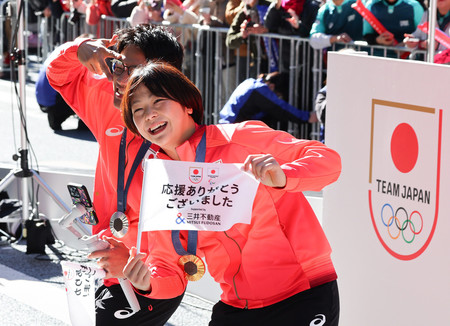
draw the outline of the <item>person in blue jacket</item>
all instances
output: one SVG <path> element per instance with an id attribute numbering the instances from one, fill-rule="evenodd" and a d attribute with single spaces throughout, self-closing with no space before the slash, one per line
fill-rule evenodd
<path id="1" fill-rule="evenodd" d="M 36 99 L 42 111 L 47 113 L 48 122 L 51 129 L 57 131 L 62 130 L 61 125 L 66 119 L 75 114 L 68 104 L 64 100 L 60 94 L 50 86 L 46 73 L 48 62 L 46 61 L 42 66 L 39 72 L 35 85 L 35 91 Z M 78 124 L 78 130 L 85 130 L 87 129 L 83 122 L 79 119 Z"/>
<path id="2" fill-rule="evenodd" d="M 291 105 L 285 101 L 289 88 L 288 77 L 288 73 L 273 72 L 269 74 L 262 74 L 258 79 L 248 78 L 237 87 L 231 95 L 229 99 L 220 112 L 220 118 L 219 123 L 235 123 L 250 120 L 259 120 L 265 122 L 268 126 L 273 126 L 278 122 L 292 122 L 296 123 L 311 122 L 317 122 L 316 115 L 309 111 L 299 109 Z"/>

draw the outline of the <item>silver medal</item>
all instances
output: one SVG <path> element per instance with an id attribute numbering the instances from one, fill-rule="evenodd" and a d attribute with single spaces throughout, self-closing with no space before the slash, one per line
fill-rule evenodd
<path id="1" fill-rule="evenodd" d="M 110 229 L 112 233 L 115 237 L 121 238 L 126 235 L 127 231 L 128 233 L 129 222 L 127 217 L 123 212 L 117 211 L 111 216 L 110 223 Z"/>

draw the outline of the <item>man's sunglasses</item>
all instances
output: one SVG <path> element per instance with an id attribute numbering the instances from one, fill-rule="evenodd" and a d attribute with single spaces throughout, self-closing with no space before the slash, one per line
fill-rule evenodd
<path id="1" fill-rule="evenodd" d="M 142 65 L 126 65 L 121 61 L 117 59 L 113 59 L 107 58 L 106 62 L 111 72 L 117 76 L 121 76 L 125 70 L 127 72 L 128 76 L 132 73 L 134 69 L 141 66 Z"/>

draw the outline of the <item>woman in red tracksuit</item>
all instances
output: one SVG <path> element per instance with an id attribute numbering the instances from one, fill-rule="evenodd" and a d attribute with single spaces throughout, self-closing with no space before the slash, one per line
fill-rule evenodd
<path id="1" fill-rule="evenodd" d="M 317 141 L 299 140 L 287 133 L 271 129 L 261 122 L 253 121 L 235 124 L 202 126 L 203 110 L 201 95 L 195 85 L 177 70 L 161 63 L 150 63 L 145 67 L 138 70 L 130 77 L 122 105 L 122 115 L 129 130 L 144 137 L 160 147 L 157 158 L 170 160 L 195 161 L 202 152 L 204 162 L 244 163 L 244 169 L 249 170 L 261 181 L 253 205 L 251 224 L 236 224 L 225 232 L 198 231 L 197 255 L 205 257 L 210 274 L 220 285 L 223 292 L 220 301 L 214 306 L 210 325 L 337 325 L 339 317 L 339 298 L 336 280 L 337 276 L 330 258 L 331 248 L 312 209 L 301 191 L 319 191 L 325 186 L 337 180 L 341 170 L 340 156 L 334 151 Z M 133 251 L 124 273 L 140 294 L 153 298 L 169 298 L 181 294 L 186 287 L 188 274 L 178 263 L 182 255 L 174 242 L 172 231 L 149 232 L 150 255 L 144 264 L 144 255 Z M 184 230 L 180 235 L 185 249 L 188 236 Z"/>

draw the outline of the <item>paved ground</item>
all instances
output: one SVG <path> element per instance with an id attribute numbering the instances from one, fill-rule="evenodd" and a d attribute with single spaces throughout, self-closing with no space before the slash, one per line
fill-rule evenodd
<path id="1" fill-rule="evenodd" d="M 84 254 L 66 246 L 59 241 L 54 245 L 46 247 L 46 255 L 26 254 L 26 240 L 13 244 L 0 240 L 0 326 L 33 325 L 57 326 L 70 324 L 66 298 L 60 263 L 61 260 L 83 260 Z M 98 149 L 96 142 L 88 131 L 77 131 L 77 118 L 71 118 L 63 124 L 63 131 L 53 132 L 48 126 L 46 114 L 41 111 L 35 99 L 33 82 L 36 76 L 37 66 L 33 65 L 26 88 L 26 119 L 28 136 L 33 153 L 31 156 L 33 169 L 80 172 L 84 174 L 93 175 Z M 18 106 L 17 101 L 12 82 L 0 78 L 0 167 L 8 169 L 17 167 L 17 163 L 11 159 L 21 145 L 21 132 Z M 207 325 L 213 303 L 187 293 L 181 305 L 166 325 L 173 326 Z"/>
<path id="2" fill-rule="evenodd" d="M 57 326 L 70 325 L 67 303 L 60 262 L 62 260 L 85 262 L 83 253 L 64 246 L 60 242 L 46 247 L 46 254 L 26 254 L 26 241 L 22 241 L 11 245 L 4 242 L 0 243 L 0 326 Z M 187 292 L 182 303 L 176 312 L 166 324 L 168 326 L 190 326 L 207 325 L 211 311 L 212 303 Z"/>
<path id="3" fill-rule="evenodd" d="M 26 94 L 25 101 L 25 112 L 30 154 L 30 159 L 34 169 L 55 169 L 59 171 L 78 170 L 87 173 L 93 173 L 99 146 L 90 132 L 76 130 L 78 123 L 76 116 L 71 117 L 62 124 L 63 130 L 55 132 L 48 126 L 47 115 L 41 111 L 35 97 L 34 82 L 38 66 L 34 65 L 31 70 L 30 77 L 25 89 Z M 15 165 L 12 157 L 22 145 L 20 116 L 14 83 L 6 79 L 0 79 L 0 154 L 0 164 Z M 16 83 L 17 92 L 20 93 L 20 85 Z"/>

